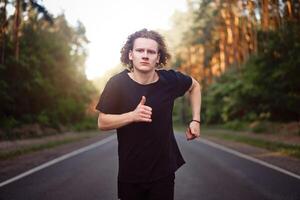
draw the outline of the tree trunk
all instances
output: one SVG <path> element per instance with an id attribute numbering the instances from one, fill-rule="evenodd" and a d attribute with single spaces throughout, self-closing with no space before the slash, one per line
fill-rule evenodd
<path id="1" fill-rule="evenodd" d="M 286 2 L 288 17 L 289 19 L 293 19 L 292 5 L 292 1 L 291 0 L 287 0 Z"/>
<path id="2" fill-rule="evenodd" d="M 1 23 L 0 28 L 0 39 L 1 47 L 0 64 L 4 64 L 5 50 L 6 29 L 8 21 L 7 22 L 6 16 L 6 12 L 7 0 L 1 0 L 0 2 L 3 3 L 3 7 L 0 8 L 1 13 L 0 20 Z"/>
<path id="3" fill-rule="evenodd" d="M 281 23 L 280 8 L 279 1 L 277 0 L 273 0 L 272 6 L 273 14 L 274 25 L 275 29 L 277 29 L 281 26 L 282 22 Z"/>
<path id="4" fill-rule="evenodd" d="M 265 32 L 266 31 L 269 29 L 269 0 L 262 0 L 262 8 L 261 12 L 262 12 L 261 16 L 261 20 L 262 28 Z"/>
<path id="5" fill-rule="evenodd" d="M 14 49 L 15 57 L 18 61 L 19 57 L 19 36 L 20 20 L 20 11 L 21 13 L 20 6 L 20 1 L 22 0 L 16 0 L 15 10 L 14 23 Z"/>

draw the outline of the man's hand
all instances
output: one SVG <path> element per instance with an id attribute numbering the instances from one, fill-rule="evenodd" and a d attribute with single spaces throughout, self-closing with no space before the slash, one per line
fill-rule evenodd
<path id="1" fill-rule="evenodd" d="M 187 140 L 192 140 L 198 137 L 200 137 L 200 124 L 198 122 L 192 121 L 187 128 L 186 133 Z"/>
<path id="2" fill-rule="evenodd" d="M 140 102 L 137 106 L 135 110 L 131 112 L 131 115 L 134 122 L 152 122 L 151 116 L 152 114 L 152 108 L 148 106 L 145 105 L 146 99 L 145 95 L 144 97 L 143 95 L 142 98 Z"/>

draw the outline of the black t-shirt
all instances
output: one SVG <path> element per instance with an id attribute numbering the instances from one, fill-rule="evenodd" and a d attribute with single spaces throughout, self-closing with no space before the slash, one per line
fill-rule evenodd
<path id="1" fill-rule="evenodd" d="M 172 124 L 172 115 L 174 100 L 178 97 L 183 95 L 188 90 L 192 83 L 192 78 L 179 72 L 172 70 L 157 70 L 159 77 L 158 81 L 145 85 L 140 84 L 131 79 L 128 74 L 129 70 L 126 70 L 114 76 L 108 81 L 97 105 L 96 109 L 106 114 L 123 114 L 134 110 L 141 100 L 142 96 L 146 97 L 146 105 L 152 107 L 152 122 L 137 122 L 126 125 L 117 129 L 119 164 L 119 171 L 118 180 L 122 182 L 149 182 L 169 175 L 174 172 L 185 163 L 180 152 L 174 136 Z"/>

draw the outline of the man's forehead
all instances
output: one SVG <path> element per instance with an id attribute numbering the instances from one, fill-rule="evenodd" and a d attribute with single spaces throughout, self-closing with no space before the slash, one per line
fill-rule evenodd
<path id="1" fill-rule="evenodd" d="M 140 38 L 135 39 L 133 46 L 133 48 L 145 48 L 156 49 L 157 51 L 158 47 L 158 43 L 154 40 L 153 39 L 140 37 Z"/>

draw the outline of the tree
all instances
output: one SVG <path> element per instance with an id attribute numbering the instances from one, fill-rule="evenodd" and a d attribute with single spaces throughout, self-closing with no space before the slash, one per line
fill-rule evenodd
<path id="1" fill-rule="evenodd" d="M 52 22 L 52 20 L 51 16 L 48 12 L 45 7 L 38 3 L 37 2 L 36 0 L 15 0 L 15 4 L 14 21 L 14 26 L 13 31 L 14 29 L 14 49 L 15 57 L 18 61 L 19 57 L 19 46 L 20 28 L 22 19 L 21 17 L 23 12 L 28 12 L 33 9 L 34 9 L 39 13 L 43 14 L 44 19 L 45 19 L 50 22 Z"/>
<path id="2" fill-rule="evenodd" d="M 0 119 L 1 127 L 9 129 L 23 124 L 34 123 L 39 123 L 45 126 L 57 127 L 61 124 L 67 125 L 76 123 L 83 119 L 86 115 L 85 111 L 91 100 L 91 95 L 96 92 L 91 83 L 87 79 L 84 73 L 84 64 L 86 56 L 86 46 L 88 41 L 85 35 L 85 28 L 80 21 L 76 27 L 71 27 L 67 22 L 63 14 L 53 19 L 53 25 L 46 22 L 39 15 L 37 11 L 32 10 L 29 14 L 28 20 L 23 21 L 19 46 L 23 49 L 20 53 L 19 60 L 16 60 L 14 54 L 14 42 L 12 38 L 8 36 L 7 45 L 5 52 L 6 58 L 3 65 L 0 68 L 0 108 L 1 112 Z M 14 30 L 8 29 L 8 35 L 12 35 Z"/>
<path id="3" fill-rule="evenodd" d="M 213 1 L 205 0 L 190 0 L 188 3 L 188 10 L 185 15 L 181 16 L 181 22 L 176 22 L 175 29 L 179 28 L 178 24 L 184 24 L 187 15 L 192 22 L 185 31 L 181 33 L 181 42 L 178 43 L 177 50 L 173 64 L 181 70 L 190 74 L 202 83 L 204 93 L 208 92 L 216 95 L 209 99 L 203 101 L 214 102 L 210 105 L 220 108 L 220 112 L 224 115 L 215 121 L 222 122 L 225 120 L 231 120 L 237 117 L 241 119 L 250 120 L 264 113 L 269 113 L 270 120 L 297 120 L 299 114 L 293 111 L 290 107 L 277 102 L 276 106 L 272 100 L 272 91 L 278 91 L 279 97 L 295 107 L 300 106 L 295 103 L 298 98 L 298 93 L 293 89 L 298 82 L 294 78 L 293 74 L 287 72 L 299 73 L 295 67 L 298 60 L 291 57 L 291 55 L 298 58 L 298 38 L 293 34 L 298 31 L 297 25 L 300 21 L 300 0 L 217 0 Z M 216 106 L 214 97 L 226 98 L 222 106 L 222 99 L 220 105 Z M 264 90 L 255 86 L 257 80 L 263 86 Z M 276 107 L 282 114 L 285 110 L 287 115 L 275 113 Z M 291 80 L 281 79 L 285 75 L 292 77 Z M 282 91 L 290 91 L 291 95 L 287 95 Z M 246 112 L 253 113 L 252 117 L 247 116 Z M 274 82 L 284 85 L 290 85 L 286 87 L 275 84 Z M 286 57 L 278 60 L 275 56 Z M 270 74 L 271 77 L 263 76 L 263 74 Z M 215 82 L 220 85 L 211 87 Z M 262 97 L 265 101 L 258 101 Z M 291 42 L 292 37 L 294 41 L 293 45 Z M 249 88 L 253 89 L 252 93 Z M 229 83 L 232 81 L 236 83 Z M 287 83 L 283 84 L 282 81 Z"/>

